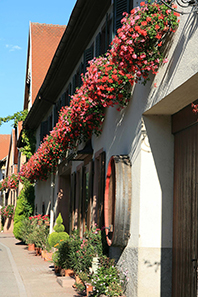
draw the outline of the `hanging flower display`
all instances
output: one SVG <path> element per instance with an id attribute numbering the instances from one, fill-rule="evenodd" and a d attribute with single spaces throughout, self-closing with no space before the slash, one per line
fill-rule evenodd
<path id="1" fill-rule="evenodd" d="M 18 174 L 13 174 L 9 176 L 4 179 L 3 180 L 0 184 L 0 191 L 8 189 L 17 189 L 18 187 L 19 182 L 19 178 Z"/>
<path id="2" fill-rule="evenodd" d="M 164 5 L 155 3 L 151 4 L 145 4 L 145 2 L 141 2 L 141 7 L 134 8 L 130 14 L 124 13 L 124 17 L 122 20 L 122 27 L 118 30 L 117 35 L 112 42 L 110 51 L 108 51 L 104 57 L 95 58 L 91 61 L 86 73 L 82 78 L 82 86 L 76 90 L 75 94 L 71 98 L 70 106 L 63 107 L 60 112 L 58 122 L 48 136 L 46 136 L 35 154 L 23 166 L 20 172 L 20 178 L 25 177 L 32 182 L 36 180 L 46 180 L 51 172 L 55 172 L 59 160 L 64 154 L 67 149 L 76 149 L 81 142 L 90 138 L 93 133 L 97 135 L 101 134 L 105 108 L 116 106 L 117 110 L 119 111 L 128 104 L 131 94 L 131 88 L 138 80 L 147 81 L 150 73 L 156 74 L 161 63 L 166 63 L 167 61 L 160 50 L 165 36 L 168 32 L 175 32 L 178 26 L 177 14 Z"/>
<path id="3" fill-rule="evenodd" d="M 0 211 L 0 214 L 4 219 L 9 218 L 11 218 L 13 216 L 14 212 L 14 205 L 8 204 L 10 205 L 4 206 L 3 205 Z"/>

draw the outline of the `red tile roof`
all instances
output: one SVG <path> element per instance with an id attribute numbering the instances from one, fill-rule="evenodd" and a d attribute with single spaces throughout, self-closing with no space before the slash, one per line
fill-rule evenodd
<path id="1" fill-rule="evenodd" d="M 0 160 L 1 160 L 7 156 L 8 154 L 9 149 L 10 141 L 11 136 L 6 134 L 1 134 L 0 137 Z"/>
<path id="2" fill-rule="evenodd" d="M 38 92 L 42 84 L 51 63 L 53 57 L 60 41 L 65 30 L 66 26 L 54 25 L 35 23 L 30 23 L 30 34 L 31 42 L 32 64 L 32 105 L 36 97 Z"/>

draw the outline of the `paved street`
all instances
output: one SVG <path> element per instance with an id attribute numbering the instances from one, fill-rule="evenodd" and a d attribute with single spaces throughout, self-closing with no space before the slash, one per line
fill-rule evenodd
<path id="1" fill-rule="evenodd" d="M 14 238 L 13 234 L 0 233 L 0 296 L 3 297 L 37 297 L 35 296 L 42 297 L 46 296 L 51 297 L 61 297 L 65 296 L 70 297 L 75 297 L 79 296 L 72 287 L 74 280 L 70 278 L 58 278 L 59 281 L 63 279 L 63 287 L 57 282 L 57 278 L 53 271 L 52 263 L 46 262 L 39 256 L 35 256 L 35 252 L 31 252 L 27 250 L 27 246 L 23 244 L 19 241 Z"/>

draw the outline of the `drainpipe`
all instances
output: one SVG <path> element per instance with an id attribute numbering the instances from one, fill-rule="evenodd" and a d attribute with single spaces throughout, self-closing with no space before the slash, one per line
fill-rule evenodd
<path id="1" fill-rule="evenodd" d="M 50 235 L 53 231 L 54 214 L 54 197 L 55 181 L 55 177 L 53 173 L 51 175 L 51 203 L 50 218 L 50 233 L 49 231 Z"/>

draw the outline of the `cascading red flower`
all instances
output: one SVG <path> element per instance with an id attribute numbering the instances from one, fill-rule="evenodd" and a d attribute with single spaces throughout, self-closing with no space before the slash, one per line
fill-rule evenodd
<path id="1" fill-rule="evenodd" d="M 76 149 L 80 143 L 90 138 L 93 133 L 99 135 L 102 130 L 102 124 L 104 120 L 104 111 L 106 107 L 112 107 L 116 106 L 118 111 L 127 105 L 130 99 L 131 93 L 131 86 L 139 80 L 146 82 L 150 73 L 156 74 L 161 63 L 167 61 L 163 56 L 159 49 L 162 44 L 162 39 L 168 31 L 175 32 L 178 25 L 177 16 L 165 6 L 156 3 L 148 4 L 141 2 L 141 8 L 134 8 L 130 14 L 123 13 L 122 26 L 118 31 L 111 45 L 111 50 L 103 57 L 95 58 L 91 61 L 86 73 L 82 78 L 82 86 L 76 90 L 75 94 L 71 98 L 70 106 L 63 107 L 60 112 L 58 122 L 51 132 L 43 141 L 35 154 L 23 165 L 19 175 L 28 179 L 32 182 L 36 180 L 46 180 L 51 172 L 55 173 L 59 159 L 64 157 L 65 151 Z"/>

